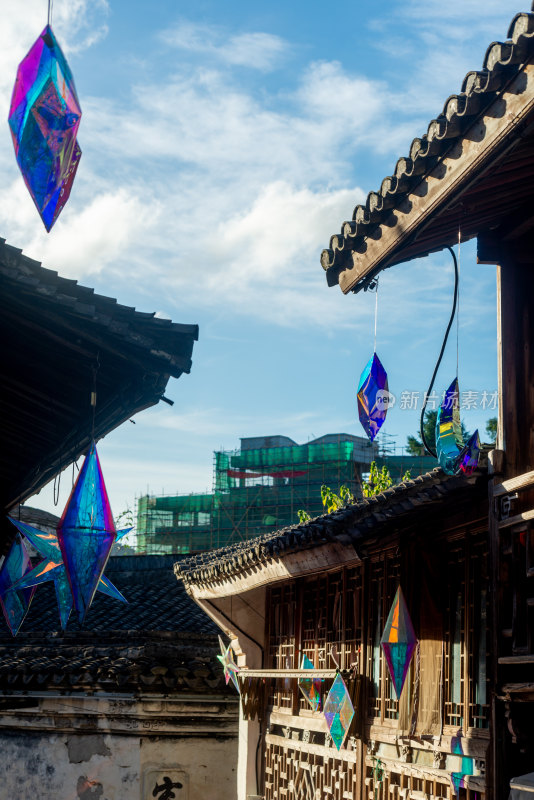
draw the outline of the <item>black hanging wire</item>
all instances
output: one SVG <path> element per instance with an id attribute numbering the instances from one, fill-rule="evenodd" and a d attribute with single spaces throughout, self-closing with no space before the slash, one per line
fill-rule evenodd
<path id="1" fill-rule="evenodd" d="M 427 442 L 424 431 L 424 418 L 428 399 L 432 391 L 437 373 L 439 369 L 456 312 L 458 296 L 459 274 L 457 259 L 452 247 L 447 247 L 452 256 L 454 267 L 455 277 L 453 303 L 450 317 L 439 356 L 432 376 L 428 390 L 426 394 L 421 412 L 420 423 L 420 429 L 422 441 L 425 448 L 431 455 L 437 458 L 437 454 L 431 446 Z"/>

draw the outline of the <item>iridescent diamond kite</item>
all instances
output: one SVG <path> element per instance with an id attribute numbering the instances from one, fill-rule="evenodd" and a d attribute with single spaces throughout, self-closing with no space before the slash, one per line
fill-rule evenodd
<path id="1" fill-rule="evenodd" d="M 72 594 L 75 609 L 80 623 L 82 623 L 96 591 L 108 560 L 112 546 L 116 540 L 116 530 L 94 441 L 81 468 L 57 529 L 57 537 Z"/>
<path id="2" fill-rule="evenodd" d="M 387 374 L 376 353 L 374 353 L 361 374 L 357 392 L 357 398 L 359 418 L 362 425 L 370 440 L 374 440 L 386 418 L 389 398 Z"/>
<path id="3" fill-rule="evenodd" d="M 237 677 L 239 669 L 235 662 L 233 657 L 231 645 L 225 646 L 220 636 L 218 638 L 221 651 L 221 655 L 217 655 L 217 658 L 223 666 L 226 683 L 228 685 L 230 678 L 239 694 L 240 693 L 240 689 Z"/>
<path id="4" fill-rule="evenodd" d="M 333 741 L 338 751 L 339 750 L 345 738 L 354 714 L 354 709 L 348 691 L 341 675 L 338 672 L 324 704 L 323 712 Z"/>
<path id="5" fill-rule="evenodd" d="M 381 643 L 397 698 L 400 698 L 412 656 L 417 644 L 417 640 L 401 587 L 399 586 L 390 611 L 381 640 Z"/>
<path id="6" fill-rule="evenodd" d="M 444 472 L 450 475 L 455 475 L 462 471 L 468 476 L 477 468 L 480 452 L 480 442 L 477 429 L 464 446 L 463 436 L 461 429 L 459 405 L 459 389 L 457 377 L 455 378 L 445 393 L 443 401 L 439 409 L 436 421 L 436 449 L 439 462 Z"/>
<path id="7" fill-rule="evenodd" d="M 458 732 L 458 735 L 451 738 L 451 745 L 452 753 L 459 757 L 459 770 L 451 773 L 451 781 L 455 796 L 459 796 L 459 790 L 466 787 L 465 777 L 470 776 L 474 774 L 474 761 L 472 757 L 465 756 L 461 739 L 461 732 Z"/>
<path id="8" fill-rule="evenodd" d="M 13 636 L 16 635 L 28 611 L 35 589 L 31 588 L 17 589 L 13 585 L 32 568 L 30 558 L 21 536 L 17 534 L 8 554 L 5 559 L 0 570 L 0 603 L 7 623 Z"/>
<path id="9" fill-rule="evenodd" d="M 459 459 L 459 467 L 462 472 L 467 475 L 471 475 L 477 467 L 479 461 L 481 446 L 478 430 L 477 429 L 470 438 L 460 454 Z"/>
<path id="10" fill-rule="evenodd" d="M 23 578 L 16 582 L 16 588 L 22 588 L 39 585 L 50 580 L 54 582 L 60 618 L 61 627 L 65 629 L 72 609 L 73 603 L 72 595 L 56 534 L 40 530 L 21 521 L 13 518 L 8 518 L 44 558 L 36 567 L 25 574 Z M 103 574 L 96 589 L 116 599 L 126 603 L 127 601 L 116 587 Z M 117 532 L 117 541 L 132 529 L 128 528 Z"/>
<path id="11" fill-rule="evenodd" d="M 24 180 L 46 228 L 50 230 L 68 199 L 81 154 L 76 138 L 82 114 L 71 71 L 51 28 L 47 25 L 19 65 L 11 101 L 9 120 L 16 158 Z"/>
<path id="12" fill-rule="evenodd" d="M 320 692 L 322 680 L 317 678 L 309 677 L 311 678 L 298 678 L 298 684 L 299 688 L 306 699 L 314 711 L 320 710 L 321 702 L 321 694 Z M 313 670 L 314 666 L 310 659 L 303 653 L 301 665 L 301 669 L 306 669 Z"/>

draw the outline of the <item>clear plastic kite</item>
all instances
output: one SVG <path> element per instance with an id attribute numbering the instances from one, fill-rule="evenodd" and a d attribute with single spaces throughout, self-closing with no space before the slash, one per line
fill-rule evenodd
<path id="1" fill-rule="evenodd" d="M 320 710 L 321 702 L 321 686 L 322 680 L 311 676 L 308 678 L 298 678 L 298 685 L 300 690 L 314 711 Z M 314 670 L 314 666 L 310 659 L 304 654 L 302 654 L 301 669 L 305 669 Z"/>
<path id="2" fill-rule="evenodd" d="M 71 71 L 51 28 L 48 24 L 19 65 L 8 117 L 17 161 L 27 187 L 46 228 L 49 232 L 69 197 L 81 154 L 81 150 L 77 142 L 77 134 L 82 114 Z"/>
<path id="3" fill-rule="evenodd" d="M 354 714 L 354 709 L 348 691 L 341 675 L 338 672 L 325 702 L 323 711 L 331 737 L 337 750 L 339 750 L 345 738 Z"/>

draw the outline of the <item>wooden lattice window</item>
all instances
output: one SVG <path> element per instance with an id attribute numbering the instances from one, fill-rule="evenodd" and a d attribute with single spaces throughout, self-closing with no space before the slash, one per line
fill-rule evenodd
<path id="1" fill-rule="evenodd" d="M 477 790 L 461 787 L 457 795 L 448 777 L 437 774 L 433 776 L 417 774 L 417 770 L 411 770 L 409 766 L 404 770 L 400 770 L 398 764 L 383 762 L 376 757 L 371 761 L 367 759 L 364 782 L 365 789 L 361 797 L 365 800 L 427 800 L 483 800 L 485 794 Z"/>
<path id="2" fill-rule="evenodd" d="M 275 588 L 271 592 L 271 609 L 269 647 L 269 658 L 271 667 L 277 669 L 291 669 L 296 667 L 296 641 L 297 615 L 296 592 L 295 582 L 291 582 Z M 294 682 L 290 679 L 276 680 L 271 700 L 274 708 L 292 709 L 295 695 Z"/>
<path id="3" fill-rule="evenodd" d="M 467 732 L 469 728 L 488 728 L 488 717 L 487 634 L 488 589 L 486 536 L 476 537 L 468 535 L 465 539 L 456 540 L 448 544 L 447 580 L 448 584 L 448 601 L 446 611 L 445 641 L 444 698 L 444 725 Z"/>
<path id="4" fill-rule="evenodd" d="M 295 798 L 302 800 L 313 800 L 317 797 L 327 797 L 331 800 L 357 800 L 357 777 L 355 761 L 349 761 L 336 758 L 334 753 L 329 758 L 316 752 L 307 752 L 299 748 L 292 748 L 290 742 L 285 745 L 268 742 L 266 748 L 266 765 L 265 800 L 277 800 Z"/>

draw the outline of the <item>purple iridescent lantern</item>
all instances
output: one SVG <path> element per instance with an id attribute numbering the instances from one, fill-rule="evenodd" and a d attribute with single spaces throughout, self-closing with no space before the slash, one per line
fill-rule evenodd
<path id="1" fill-rule="evenodd" d="M 387 374 L 375 351 L 361 374 L 357 392 L 358 411 L 360 421 L 370 440 L 374 440 L 386 418 L 390 394 L 389 396 Z"/>
<path id="2" fill-rule="evenodd" d="M 116 540 L 116 530 L 96 449 L 94 442 L 85 459 L 57 529 L 57 536 L 78 619 L 82 622 L 95 594 L 109 557 L 113 545 Z"/>
<path id="3" fill-rule="evenodd" d="M 68 199 L 81 155 L 81 151 L 76 138 L 82 114 L 71 71 L 50 26 L 47 25 L 20 64 L 18 69 L 10 106 L 9 121 L 17 162 L 29 191 L 47 230 L 51 229 Z"/>

